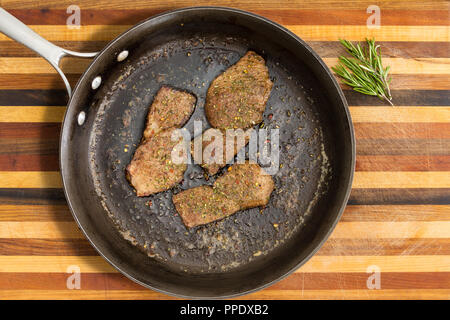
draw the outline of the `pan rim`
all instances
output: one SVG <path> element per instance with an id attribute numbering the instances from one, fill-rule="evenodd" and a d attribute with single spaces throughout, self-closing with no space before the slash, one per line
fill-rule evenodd
<path id="1" fill-rule="evenodd" d="M 62 123 L 60 136 L 59 159 L 63 190 L 68 206 L 73 217 L 81 231 L 100 256 L 127 278 L 149 289 L 168 295 L 175 297 L 193 299 L 225 299 L 237 297 L 253 293 L 266 288 L 284 279 L 293 273 L 311 259 L 328 239 L 334 230 L 342 215 L 349 199 L 354 175 L 356 159 L 356 145 L 353 124 L 347 101 L 343 92 L 336 79 L 318 54 L 302 39 L 282 25 L 254 13 L 239 9 L 220 6 L 193 6 L 167 11 L 150 17 L 136 24 L 116 37 L 107 44 L 92 61 L 80 77 L 67 104 L 67 108 Z M 179 13 L 199 10 L 206 11 L 225 12 L 248 17 L 258 20 L 262 22 L 294 39 L 299 45 L 304 47 L 314 59 L 322 68 L 330 79 L 334 89 L 338 94 L 345 112 L 347 123 L 345 123 L 349 128 L 351 156 L 349 165 L 350 167 L 348 176 L 341 178 L 347 180 L 346 189 L 338 210 L 336 216 L 325 234 L 322 238 L 309 253 L 289 270 L 271 281 L 245 291 L 229 294 L 210 296 L 202 296 L 186 295 L 169 291 L 143 282 L 135 278 L 129 274 L 104 254 L 98 247 L 92 239 L 79 220 L 72 202 L 71 197 L 67 191 L 68 179 L 64 158 L 66 154 L 63 142 L 64 137 L 68 135 L 69 125 L 68 126 L 69 119 L 68 112 L 74 98 L 82 83 L 88 81 L 86 75 L 95 63 L 104 57 L 101 56 L 117 41 L 149 21 Z"/>

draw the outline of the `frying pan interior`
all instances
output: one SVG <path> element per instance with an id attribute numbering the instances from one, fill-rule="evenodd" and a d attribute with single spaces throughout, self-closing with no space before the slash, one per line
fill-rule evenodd
<path id="1" fill-rule="evenodd" d="M 250 292 L 268 285 L 290 273 L 312 256 L 329 235 L 337 222 L 348 198 L 354 166 L 354 149 L 353 132 L 345 99 L 330 72 L 306 44 L 278 25 L 257 16 L 233 9 L 219 8 L 188 8 L 160 15 L 143 22 L 120 36 L 106 47 L 86 70 L 75 89 L 64 121 L 61 142 L 61 169 L 68 202 L 79 225 L 99 253 L 125 275 L 143 285 L 170 294 L 186 297 L 229 297 Z M 147 112 L 154 95 L 163 84 L 192 92 L 197 98 L 196 110 L 185 127 L 192 132 L 194 120 L 200 120 L 208 128 L 203 109 L 207 89 L 211 81 L 239 59 L 249 49 L 265 57 L 274 86 L 264 116 L 265 128 L 280 130 L 280 168 L 274 176 L 276 188 L 266 209 L 255 208 L 240 212 L 221 221 L 186 230 L 171 201 L 172 194 L 198 185 L 211 184 L 215 177 L 206 179 L 199 167 L 190 165 L 181 184 L 174 189 L 148 197 L 138 198 L 126 180 L 124 170 L 141 138 Z M 100 74 L 103 82 L 98 90 L 91 90 L 91 81 Z M 123 62 L 117 62 L 117 55 L 124 50 L 129 50 L 129 57 Z M 83 126 L 76 122 L 81 110 L 87 114 Z"/>

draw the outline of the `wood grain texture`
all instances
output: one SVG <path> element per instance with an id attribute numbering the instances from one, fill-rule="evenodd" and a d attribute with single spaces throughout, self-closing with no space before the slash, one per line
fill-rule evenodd
<path id="1" fill-rule="evenodd" d="M 450 221 L 418 221 L 398 222 L 394 221 L 384 222 L 366 222 L 354 221 L 352 222 L 341 222 L 332 233 L 331 238 L 342 239 L 395 239 L 412 238 L 416 239 L 425 238 L 447 238 L 450 233 Z M 85 237 L 74 222 L 35 222 L 0 221 L 0 238 L 17 239 L 29 238 L 48 239 L 81 239 Z"/>
<path id="2" fill-rule="evenodd" d="M 368 266 L 376 265 L 384 272 L 450 272 L 450 256 L 446 255 L 411 255 L 389 256 L 320 256 L 318 255 L 313 257 L 300 269 L 294 273 L 325 273 L 330 272 L 343 273 L 366 272 Z M 5 272 L 10 272 L 33 273 L 37 272 L 66 273 L 68 267 L 74 265 L 78 266 L 83 273 L 118 273 L 118 271 L 111 266 L 101 256 L 0 256 L 0 273 Z"/>
<path id="3" fill-rule="evenodd" d="M 362 10 L 332 9 L 311 9 L 293 8 L 289 10 L 285 10 L 281 8 L 263 10 L 265 9 L 252 10 L 253 13 L 258 14 L 281 24 L 313 25 L 365 25 L 369 15 Z M 160 8 L 150 9 L 146 8 L 137 10 L 133 9 L 118 10 L 116 9 L 85 9 L 81 10 L 81 25 L 104 25 L 135 24 L 156 14 L 166 11 Z M 444 10 L 427 10 L 426 14 L 423 14 L 423 9 L 409 10 L 406 15 L 404 10 L 392 9 L 383 9 L 383 25 L 448 25 L 448 13 Z M 14 9 L 8 11 L 26 24 L 31 25 L 41 24 L 50 25 L 64 25 L 69 15 L 65 9 L 49 9 L 45 10 L 33 9 Z"/>
<path id="4" fill-rule="evenodd" d="M 341 288 L 345 290 L 366 289 L 367 273 L 300 273 L 292 275 L 289 279 L 283 280 L 276 284 L 271 286 L 269 290 L 294 290 L 301 288 L 304 290 L 334 290 Z M 33 278 L 30 278 L 28 273 L 2 273 L 0 276 L 0 290 L 10 289 L 11 290 L 65 290 L 67 279 L 70 274 L 64 273 L 35 273 Z M 385 283 L 383 289 L 448 289 L 449 286 L 445 279 L 450 275 L 444 272 L 434 274 L 430 272 L 405 273 L 387 272 L 383 274 L 383 279 Z M 81 273 L 81 290 L 134 290 L 144 292 L 148 290 L 135 283 L 130 281 L 120 274 L 88 273 Z M 417 281 L 410 281 L 415 278 Z"/>
<path id="5" fill-rule="evenodd" d="M 349 256 L 385 256 L 408 255 L 450 255 L 450 240 L 447 238 L 395 238 L 373 239 L 366 238 L 354 239 L 343 238 L 341 239 L 333 238 L 328 240 L 316 254 L 326 256 L 336 255 Z M 0 238 L 0 254 L 6 256 L 98 256 L 97 252 L 86 239 L 49 239 L 27 238 L 16 238 L 12 239 L 4 238 Z"/>
<path id="6" fill-rule="evenodd" d="M 421 74 L 450 75 L 450 58 L 384 58 L 383 61 L 384 65 L 391 67 L 390 74 Z M 0 73 L 5 74 L 57 74 L 56 70 L 46 61 L 41 58 L 17 57 L 0 57 Z M 64 73 L 71 74 L 81 74 L 87 67 L 91 61 L 90 59 L 74 58 L 63 59 L 60 66 Z M 322 58 L 329 68 L 338 64 L 338 58 Z"/>
<path id="7" fill-rule="evenodd" d="M 67 95 L 65 90 L 59 89 L 40 90 L 38 89 L 25 89 L 14 89 L 0 90 L 0 106 L 58 106 L 65 105 L 67 101 Z M 393 100 L 396 106 L 450 106 L 450 90 L 403 90 L 392 90 Z M 382 106 L 386 107 L 386 103 L 375 97 L 360 94 L 352 90 L 343 89 L 344 93 L 349 104 L 353 106 Z"/>
<path id="8" fill-rule="evenodd" d="M 378 29 L 368 29 L 365 25 L 361 26 L 341 25 L 286 25 L 284 26 L 304 40 L 309 41 L 336 41 L 342 38 L 353 41 L 361 41 L 368 37 L 373 37 L 380 41 L 413 41 L 432 42 L 449 41 L 450 33 L 450 28 L 447 26 L 382 26 Z M 133 25 L 91 25 L 81 26 L 80 29 L 68 29 L 67 26 L 29 25 L 33 30 L 45 38 L 50 41 L 110 41 L 120 34 L 129 29 Z M 0 41 L 13 41 L 4 35 L 0 35 Z"/>
<path id="9" fill-rule="evenodd" d="M 384 57 L 401 58 L 449 58 L 450 43 L 446 42 L 434 42 L 432 46 L 428 43 L 424 42 L 392 41 L 376 41 L 380 45 Z M 308 44 L 323 58 L 334 58 L 346 53 L 344 49 L 338 41 L 308 41 Z M 108 41 L 62 41 L 54 40 L 54 44 L 72 51 L 89 52 L 94 52 L 99 51 L 107 45 Z M 26 48 L 22 44 L 6 40 L 0 42 L 1 51 L 0 52 L 0 57 L 39 57 L 35 52 Z"/>
<path id="10" fill-rule="evenodd" d="M 414 171 L 408 172 L 388 172 L 379 171 L 375 172 L 355 172 L 353 183 L 353 188 L 372 188 L 376 187 L 381 188 L 450 188 L 450 171 L 441 171 L 418 172 Z M 44 172 L 36 171 L 0 171 L 0 188 L 62 188 L 62 182 L 59 172 L 51 171 Z"/>
<path id="11" fill-rule="evenodd" d="M 429 123 L 445 123 L 450 122 L 450 106 L 436 107 L 431 109 L 423 106 L 403 106 L 394 108 L 390 107 L 368 106 L 361 107 L 349 106 L 353 123 L 365 122 L 370 123 L 420 123 L 424 122 Z M 36 122 L 46 123 L 55 122 L 62 122 L 65 111 L 65 106 L 0 106 L 0 122 L 12 123 L 13 122 L 25 122 L 23 123 Z"/>
<path id="12" fill-rule="evenodd" d="M 348 205 L 345 210 L 341 220 L 343 222 L 386 222 L 390 221 L 394 222 L 409 221 L 450 221 L 450 205 Z M 73 218 L 66 203 L 62 205 L 56 204 L 14 204 L 0 204 L 0 221 L 13 222 L 33 222 L 55 222 L 60 221 L 73 222 Z"/>
<path id="13" fill-rule="evenodd" d="M 318 1 L 314 0 L 280 0 L 282 1 L 272 0 L 249 1 L 243 0 L 220 0 L 215 2 L 214 5 L 221 6 L 227 6 L 249 10 L 270 9 L 278 9 L 291 10 L 298 7 L 305 9 L 316 9 L 320 8 L 337 9 L 358 9 L 365 10 L 372 2 L 365 0 L 353 0 L 342 2 L 337 2 L 330 0 L 322 0 Z M 411 9 L 428 10 L 447 10 L 449 7 L 448 2 L 439 0 L 426 2 L 414 0 L 409 1 L 407 0 L 394 1 L 388 0 L 380 0 L 376 3 L 381 7 L 387 9 L 398 9 L 405 10 L 405 8 Z M 62 9 L 64 10 L 73 3 L 69 0 L 49 0 L 44 3 L 37 2 L 32 0 L 2 0 L 2 6 L 6 9 L 18 9 L 43 8 Z M 153 9 L 166 10 L 173 8 L 191 6 L 211 5 L 211 2 L 207 0 L 199 0 L 195 1 L 187 0 L 179 0 L 171 1 L 170 5 L 156 0 L 137 0 L 133 2 L 133 9 Z M 126 7 L 123 3 L 118 1 L 100 0 L 94 2 L 90 0 L 80 0 L 77 2 L 80 7 L 87 9 L 123 9 Z"/>
<path id="14" fill-rule="evenodd" d="M 294 300 L 341 300 L 345 299 L 354 300 L 384 300 L 388 299 L 395 300 L 415 300 L 419 299 L 440 300 L 447 300 L 450 293 L 449 289 L 403 289 L 369 290 L 365 289 L 357 290 L 271 290 L 267 289 L 262 291 L 244 296 L 234 300 L 271 300 L 275 299 Z M 156 300 L 173 300 L 177 299 L 154 291 L 130 290 L 0 290 L 0 299 L 11 300 L 21 299 L 34 300 L 65 300 L 69 299 L 86 300 L 145 300 L 149 299 Z"/>
<path id="15" fill-rule="evenodd" d="M 286 279 L 262 291 L 242 297 L 246 299 L 450 299 L 450 42 L 449 3 L 445 1 L 376 1 L 381 10 L 381 29 L 366 29 L 367 7 L 375 3 L 370 1 L 356 0 L 340 2 L 325 0 L 240 1 L 222 0 L 214 4 L 250 10 L 284 25 L 303 39 L 331 66 L 345 53 L 337 39 L 362 40 L 373 35 L 381 47 L 386 65 L 391 65 L 393 82 L 391 87 L 396 107 L 390 107 L 378 99 L 357 93 L 341 84 L 349 104 L 357 140 L 357 155 L 355 179 L 348 206 L 331 237 L 308 263 Z M 125 278 L 103 260 L 79 231 L 67 206 L 61 186 L 58 159 L 59 133 L 67 99 L 63 83 L 53 69 L 32 51 L 0 34 L 0 299 L 173 299 L 168 296 L 144 288 Z M 28 0 L 1 0 L 1 5 L 57 45 L 76 51 L 98 51 L 117 35 L 142 19 L 166 10 L 192 5 L 211 4 L 204 1 L 179 0 L 163 3 L 157 0 L 136 0 L 132 5 L 112 0 L 81 0 L 75 3 L 81 7 L 81 28 L 69 30 L 65 25 L 67 17 L 66 8 L 73 3 L 67 0 L 51 0 L 44 2 Z M 87 65 L 89 60 L 63 59 L 62 66 L 73 86 Z M 70 264 L 81 267 L 82 290 L 67 290 L 66 283 Z M 381 268 L 381 290 L 368 290 L 366 283 L 370 264 Z"/>

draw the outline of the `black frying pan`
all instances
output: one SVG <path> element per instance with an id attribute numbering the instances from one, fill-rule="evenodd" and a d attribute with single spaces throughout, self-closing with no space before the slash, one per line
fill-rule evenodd
<path id="1" fill-rule="evenodd" d="M 161 14 L 140 23 L 116 38 L 97 55 L 78 82 L 69 101 L 61 133 L 60 163 L 66 197 L 74 218 L 90 242 L 107 261 L 129 278 L 149 288 L 181 297 L 222 298 L 245 294 L 266 287 L 283 278 L 305 263 L 327 239 L 342 214 L 350 192 L 355 162 L 355 146 L 353 129 L 346 100 L 333 75 L 314 51 L 303 41 L 281 26 L 254 14 L 230 8 L 198 7 L 177 10 Z M 265 128 L 280 128 L 280 162 L 282 166 L 274 176 L 276 187 L 266 208 L 255 208 L 243 211 L 217 222 L 186 230 L 171 201 L 172 194 L 191 187 L 212 183 L 214 177 L 207 180 L 198 166 L 190 165 L 181 184 L 173 189 L 148 197 L 138 198 L 126 180 L 124 170 L 141 138 L 146 115 L 154 95 L 163 84 L 190 91 L 197 96 L 196 110 L 185 127 L 192 131 L 193 120 L 203 120 L 207 128 L 203 108 L 207 88 L 212 80 L 249 50 L 253 50 L 265 57 L 274 86 L 264 114 Z M 91 56 L 95 54 L 78 54 L 56 47 L 33 35 L 17 35 L 14 30 L 27 28 L 9 16 L 0 23 L 0 30 L 41 54 L 56 67 L 60 58 L 65 55 Z"/>

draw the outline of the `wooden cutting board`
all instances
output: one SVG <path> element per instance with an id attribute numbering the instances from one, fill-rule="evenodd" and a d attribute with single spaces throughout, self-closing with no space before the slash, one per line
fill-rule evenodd
<path id="1" fill-rule="evenodd" d="M 362 40 L 366 37 L 374 37 L 381 44 L 386 64 L 392 67 L 392 92 L 396 107 L 389 107 L 377 99 L 356 93 L 343 86 L 352 114 L 357 140 L 357 165 L 353 189 L 346 211 L 330 239 L 308 263 L 286 279 L 264 290 L 244 297 L 252 299 L 450 299 L 450 50 L 449 3 L 444 1 L 376 1 L 381 11 L 381 28 L 369 29 L 365 23 L 370 15 L 366 11 L 372 1 L 281 0 L 243 1 L 221 1 L 213 4 L 236 7 L 255 12 L 284 25 L 309 43 L 328 65 L 333 65 L 342 52 L 337 39 Z M 171 297 L 142 288 L 115 271 L 94 250 L 79 232 L 70 214 L 64 198 L 58 168 L 58 139 L 66 101 L 63 84 L 56 73 L 46 62 L 24 47 L 0 34 L 0 299 L 166 299 Z M 138 21 L 165 10 L 192 5 L 208 5 L 204 0 L 159 1 L 135 0 L 132 5 L 116 0 L 79 0 L 75 3 L 81 8 L 81 28 L 68 29 L 66 9 L 74 2 L 66 0 L 41 2 L 17 0 L 1 0 L 0 4 L 46 38 L 68 49 L 80 51 L 98 51 L 111 39 Z M 73 84 L 86 66 L 86 61 L 72 60 L 63 61 L 63 67 Z M 68 289 L 67 283 L 74 270 L 80 270 L 81 289 Z"/>

